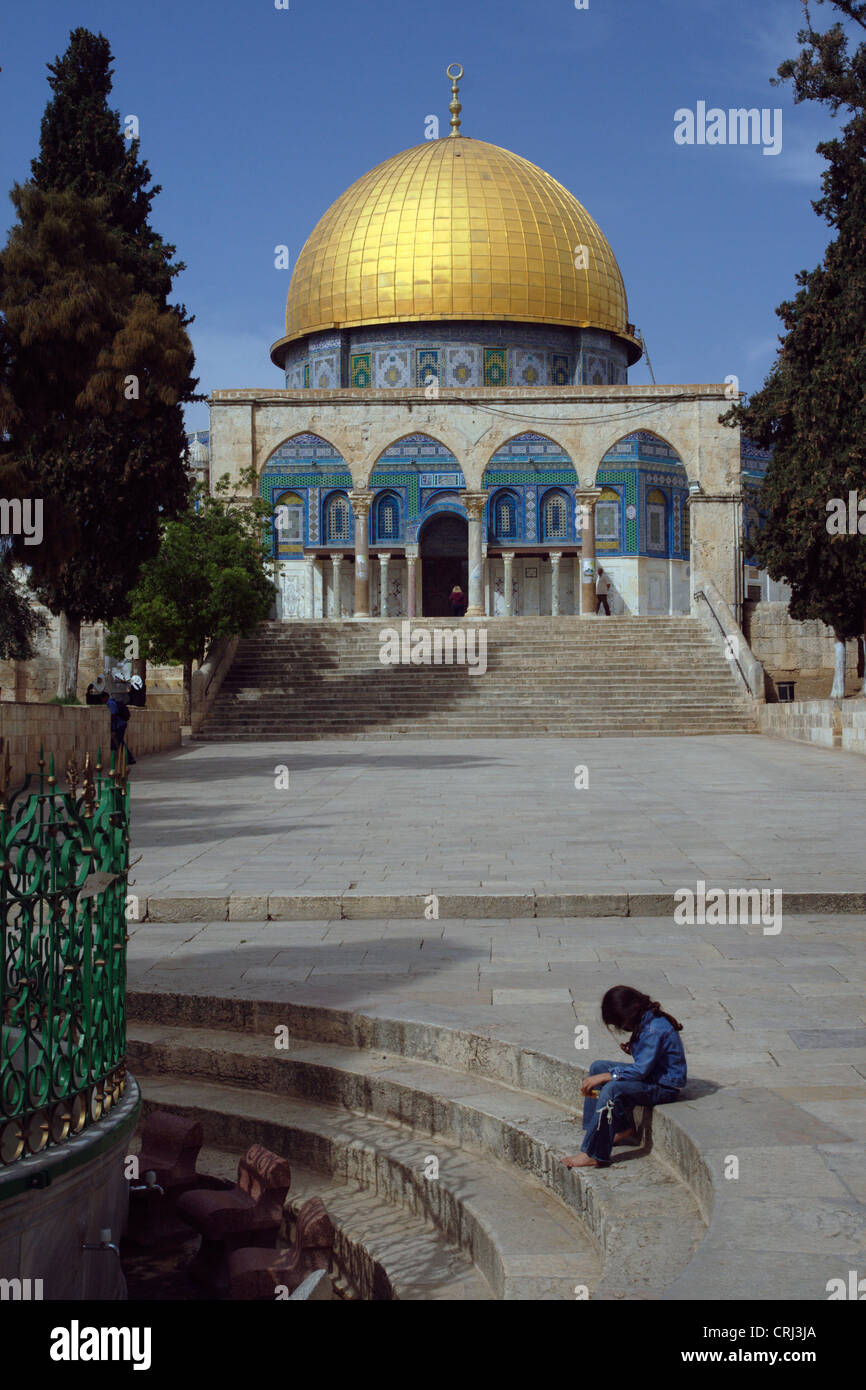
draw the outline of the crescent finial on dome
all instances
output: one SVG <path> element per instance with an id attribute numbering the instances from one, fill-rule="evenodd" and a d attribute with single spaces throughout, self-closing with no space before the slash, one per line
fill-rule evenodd
<path id="1" fill-rule="evenodd" d="M 450 137 L 460 137 L 460 130 L 462 105 L 459 100 L 459 90 L 458 85 L 464 74 L 464 69 L 460 63 L 451 63 L 446 70 L 446 75 L 451 82 L 452 90 L 452 98 L 449 107 L 451 113 L 450 120 L 451 128 Z"/>

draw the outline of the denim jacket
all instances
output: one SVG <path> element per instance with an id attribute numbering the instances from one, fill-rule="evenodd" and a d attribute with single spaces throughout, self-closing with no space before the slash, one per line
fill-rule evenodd
<path id="1" fill-rule="evenodd" d="M 678 1031 L 664 1018 L 647 1011 L 643 1016 L 633 1048 L 631 1063 L 611 1066 L 610 1071 L 611 1079 L 636 1081 L 679 1089 L 685 1084 L 687 1076 L 686 1059 Z"/>

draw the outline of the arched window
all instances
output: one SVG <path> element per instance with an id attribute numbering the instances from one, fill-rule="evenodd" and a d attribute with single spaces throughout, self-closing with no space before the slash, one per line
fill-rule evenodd
<path id="1" fill-rule="evenodd" d="M 546 541 L 564 541 L 569 539 L 569 498 L 561 491 L 550 491 L 544 496 L 542 511 L 542 539 Z"/>
<path id="2" fill-rule="evenodd" d="M 517 498 L 511 492 L 500 492 L 494 498 L 492 510 L 492 530 L 495 538 L 499 540 L 516 540 L 519 535 L 519 508 Z"/>
<path id="3" fill-rule="evenodd" d="M 341 493 L 333 493 L 328 498 L 325 505 L 324 531 L 326 544 L 351 541 L 352 536 L 352 516 L 350 504 L 345 494 Z"/>
<path id="4" fill-rule="evenodd" d="M 401 531 L 400 500 L 394 493 L 384 493 L 377 498 L 374 516 L 374 534 L 376 543 L 396 542 L 400 539 Z"/>
<path id="5" fill-rule="evenodd" d="M 278 546 L 298 545 L 304 542 L 304 504 L 302 498 L 295 492 L 285 492 L 276 500 L 274 516 L 274 528 Z"/>
<path id="6" fill-rule="evenodd" d="M 615 545 L 619 545 L 620 539 L 620 518 L 621 510 L 619 493 L 611 487 L 603 487 L 601 494 L 595 508 L 595 534 L 598 541 Z"/>
<path id="7" fill-rule="evenodd" d="M 647 550 L 663 552 L 667 550 L 667 507 L 665 494 L 659 489 L 651 489 L 647 495 Z"/>

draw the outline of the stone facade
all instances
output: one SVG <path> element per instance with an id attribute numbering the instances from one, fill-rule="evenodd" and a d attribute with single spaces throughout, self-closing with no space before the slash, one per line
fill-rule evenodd
<path id="1" fill-rule="evenodd" d="M 805 699 L 822 699 L 828 696 L 832 687 L 834 664 L 834 639 L 832 630 L 817 620 L 802 622 L 790 618 L 786 602 L 762 602 L 747 608 L 746 633 L 753 653 L 764 665 L 766 674 L 775 688 L 781 682 L 795 682 L 795 696 Z M 847 643 L 846 694 L 855 694 L 863 682 L 857 678 L 857 642 Z"/>
<path id="2" fill-rule="evenodd" d="M 596 536 L 596 547 L 615 583 L 614 612 L 688 612 L 691 594 L 706 574 L 733 606 L 740 595 L 740 435 L 717 422 L 726 402 L 724 385 L 669 387 L 594 386 L 441 388 L 432 394 L 418 387 L 382 390 L 371 384 L 346 390 L 219 391 L 212 396 L 210 442 L 213 476 L 228 472 L 239 487 L 240 470 L 254 464 L 265 496 L 276 506 L 285 498 L 299 514 L 291 532 L 278 538 L 274 560 L 283 616 L 324 616 L 335 578 L 330 555 L 339 550 L 342 616 L 351 616 L 350 581 L 357 543 L 352 515 L 327 511 L 332 498 L 372 489 L 371 564 L 375 584 L 377 547 L 390 555 L 388 579 L 407 594 L 406 562 L 430 507 L 465 516 L 463 495 L 477 492 L 483 505 L 481 533 L 491 563 L 512 546 L 530 569 L 546 565 L 552 552 L 562 553 L 562 574 L 571 573 L 585 546 L 575 511 L 560 534 L 544 536 L 542 519 L 546 490 L 557 489 L 573 500 L 578 486 L 603 489 L 597 497 L 618 515 L 616 533 Z M 498 491 L 512 489 L 520 515 L 520 534 L 497 545 L 489 508 Z M 398 538 L 376 535 L 376 496 L 385 487 L 405 509 L 406 526 Z M 532 434 L 554 450 L 549 459 L 534 445 L 535 458 L 509 457 L 514 441 Z M 437 456 L 397 460 L 400 442 L 424 436 Z M 294 441 L 317 438 L 325 453 L 302 470 Z M 541 584 L 537 609 L 526 570 L 526 597 L 522 612 L 544 611 Z M 498 574 L 492 565 L 483 587 L 495 593 Z M 659 535 L 652 541 L 648 513 L 655 506 Z M 425 497 L 424 471 L 433 476 Z M 569 610 L 568 579 L 562 601 Z M 410 493 L 418 486 L 417 506 Z"/>
<path id="3" fill-rule="evenodd" d="M 36 655 L 28 662 L 0 661 L 0 702 L 25 702 L 47 704 L 56 697 L 58 678 L 58 619 L 39 605 L 35 605 L 47 619 L 48 625 L 34 644 Z M 106 626 L 101 623 L 81 623 L 80 652 L 76 693 L 79 700 L 84 703 L 87 686 L 99 675 L 124 664 L 105 656 Z M 182 702 L 182 666 L 147 664 L 148 702 L 151 708 L 180 711 Z"/>

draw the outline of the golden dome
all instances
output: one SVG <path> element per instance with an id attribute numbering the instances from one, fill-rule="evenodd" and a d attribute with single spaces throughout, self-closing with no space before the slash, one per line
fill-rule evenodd
<path id="1" fill-rule="evenodd" d="M 424 142 L 389 159 L 356 181 L 321 218 L 299 255 L 287 295 L 286 336 L 273 346 L 272 359 L 279 362 L 286 344 L 305 335 L 331 329 L 414 321 L 489 320 L 603 329 L 627 341 L 630 361 L 641 355 L 628 319 L 627 299 L 621 272 L 605 236 L 581 204 L 554 178 L 524 158 L 492 144 L 459 136 Z"/>

